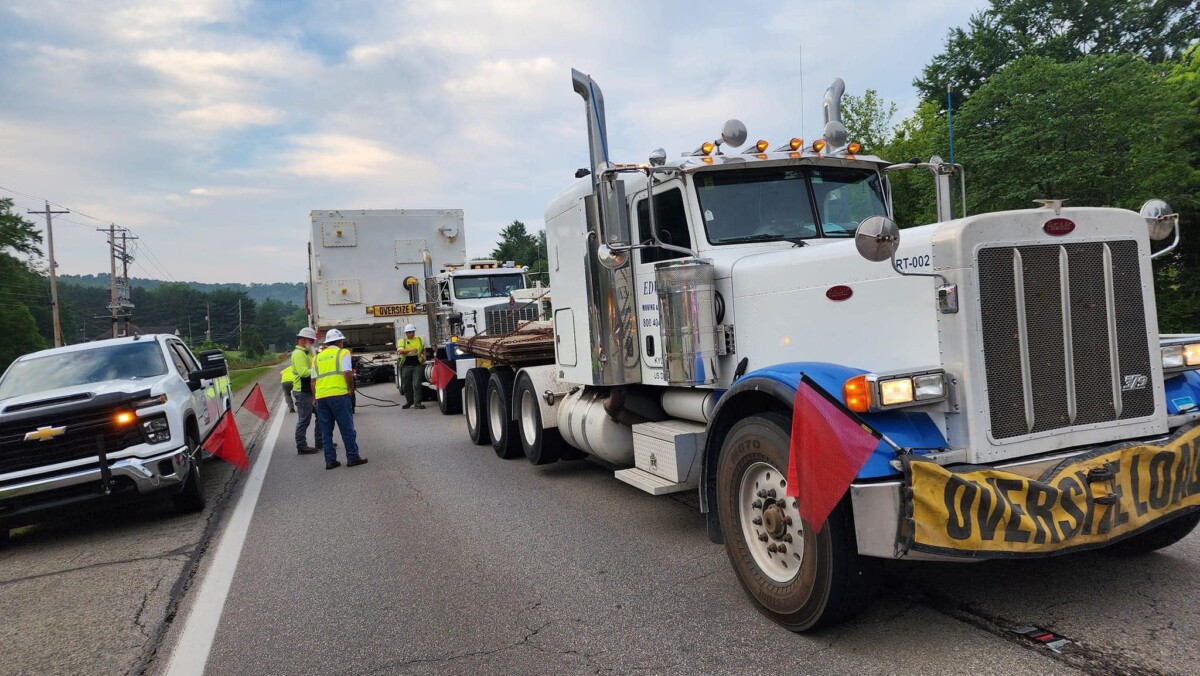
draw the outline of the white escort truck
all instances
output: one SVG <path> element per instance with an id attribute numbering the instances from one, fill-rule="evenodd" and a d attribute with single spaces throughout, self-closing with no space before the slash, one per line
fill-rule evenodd
<path id="1" fill-rule="evenodd" d="M 98 341 L 40 351 L 17 358 L 0 378 L 0 541 L 7 537 L 10 529 L 39 520 L 52 513 L 90 508 L 97 503 L 138 496 L 170 495 L 181 512 L 201 511 L 206 502 L 201 481 L 200 445 L 232 403 L 226 360 L 219 349 L 194 355 L 175 335 L 145 335 Z"/>
<path id="2" fill-rule="evenodd" d="M 620 164 L 609 158 L 603 96 L 589 75 L 571 72 L 586 111 L 591 162 L 545 212 L 553 302 L 553 330 L 542 334 L 550 351 L 514 350 L 511 338 L 462 342 L 480 359 L 467 375 L 463 394 L 468 434 L 506 458 L 524 454 L 534 465 L 589 455 L 615 468 L 616 478 L 653 495 L 696 489 L 712 540 L 723 543 L 745 591 L 767 615 L 791 630 L 804 631 L 845 619 L 869 601 L 880 558 L 975 560 L 997 557 L 1039 557 L 1092 548 L 1138 553 L 1164 547 L 1188 535 L 1200 519 L 1200 373 L 1200 336 L 1159 337 L 1152 281 L 1152 260 L 1178 244 L 1178 219 L 1162 201 L 1152 200 L 1138 213 L 1116 208 L 1067 207 L 1049 200 L 1041 208 L 953 217 L 951 179 L 962 181 L 962 168 L 937 159 L 895 165 L 860 151 L 840 121 L 841 80 L 826 92 L 824 133 L 814 141 L 793 140 L 773 149 L 763 140 L 742 151 L 746 127 L 731 119 L 720 138 L 672 160 L 660 149 L 644 163 Z M 795 449 L 790 434 L 802 375 L 880 436 L 873 449 L 823 524 L 805 523 L 786 480 Z M 892 220 L 888 173 L 928 169 L 937 187 L 939 223 L 899 230 Z"/>
<path id="3" fill-rule="evenodd" d="M 310 212 L 312 227 L 308 253 L 309 266 L 308 291 L 310 323 L 322 332 L 337 327 L 346 337 L 346 346 L 352 350 L 358 379 L 369 382 L 398 381 L 395 349 L 404 325 L 412 323 L 433 351 L 445 358 L 445 348 L 451 336 L 473 335 L 486 330 L 491 321 L 499 329 L 514 321 L 508 303 L 514 291 L 525 288 L 525 274 L 510 263 L 483 260 L 467 261 L 462 209 L 396 209 L 392 210 L 319 210 Z"/>

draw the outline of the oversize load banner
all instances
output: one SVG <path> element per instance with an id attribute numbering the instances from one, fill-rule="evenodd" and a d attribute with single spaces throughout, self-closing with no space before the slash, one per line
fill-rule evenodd
<path id="1" fill-rule="evenodd" d="M 409 316 L 425 313 L 425 304 L 392 304 L 390 305 L 382 305 L 368 306 L 366 309 L 368 314 L 377 317 L 386 317 Z"/>
<path id="2" fill-rule="evenodd" d="M 1035 480 L 994 468 L 972 466 L 948 469 L 912 456 L 905 457 L 906 490 L 902 528 L 902 549 L 978 558 L 1036 556 L 1101 546 L 1133 534 L 1200 505 L 1200 425 L 1182 428 L 1165 445 L 1127 444 L 1102 449 L 1066 460 Z"/>

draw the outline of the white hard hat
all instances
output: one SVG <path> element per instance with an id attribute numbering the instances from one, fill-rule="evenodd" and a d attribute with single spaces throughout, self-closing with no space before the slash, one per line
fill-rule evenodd
<path id="1" fill-rule="evenodd" d="M 339 330 L 335 329 L 330 329 L 326 334 L 323 342 L 327 344 L 335 342 L 344 340 L 344 335 Z"/>
<path id="2" fill-rule="evenodd" d="M 304 338 L 312 340 L 316 340 L 317 336 L 315 330 L 309 327 L 304 327 L 298 332 L 297 337 Z"/>
<path id="3" fill-rule="evenodd" d="M 415 324 L 414 326 L 412 323 L 405 325 L 404 330 L 405 333 L 411 332 L 415 332 L 416 330 Z"/>

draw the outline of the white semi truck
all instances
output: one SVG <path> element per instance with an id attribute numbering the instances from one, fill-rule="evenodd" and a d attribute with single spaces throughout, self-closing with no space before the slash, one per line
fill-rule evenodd
<path id="1" fill-rule="evenodd" d="M 524 271 L 510 263 L 485 260 L 467 261 L 462 209 L 395 209 L 391 210 L 316 210 L 311 212 L 311 236 L 308 252 L 308 293 L 310 324 L 323 332 L 337 327 L 346 337 L 346 344 L 354 355 L 356 372 L 360 380 L 379 382 L 398 379 L 395 348 L 404 326 L 411 323 L 428 344 L 430 356 L 453 361 L 455 357 L 466 357 L 464 364 L 471 365 L 468 355 L 445 352 L 450 338 L 487 332 L 490 327 L 499 333 L 516 327 L 515 321 L 537 310 L 511 306 L 510 299 L 526 287 Z M 459 396 L 438 397 L 444 413 L 454 412 Z M 453 383 L 443 391 L 456 391 Z"/>
<path id="2" fill-rule="evenodd" d="M 616 478 L 653 495 L 696 489 L 713 542 L 723 542 L 744 589 L 766 615 L 800 632 L 845 619 L 869 600 L 880 558 L 971 560 L 1011 556 L 1040 557 L 1093 547 L 1149 552 L 1185 537 L 1200 521 L 1200 407 L 1200 338 L 1158 336 L 1151 260 L 1178 244 L 1178 220 L 1160 200 L 1149 201 L 1141 214 L 1120 209 L 1068 207 L 1050 200 L 1041 208 L 953 217 L 951 182 L 963 169 L 940 161 L 894 165 L 860 151 L 840 121 L 841 80 L 825 94 L 826 126 L 816 141 L 792 140 L 773 150 L 764 140 L 741 152 L 746 127 L 730 120 L 720 138 L 670 161 L 661 149 L 642 164 L 618 164 L 609 159 L 603 98 L 592 77 L 573 70 L 574 90 L 585 100 L 591 163 L 545 211 L 553 302 L 552 357 L 512 358 L 530 354 L 475 340 L 464 343 L 480 358 L 466 376 L 464 402 L 468 434 L 506 459 L 524 454 L 534 465 L 589 455 L 615 468 Z M 797 486 L 788 486 L 790 464 L 804 467 L 815 447 L 792 434 L 803 381 L 823 391 L 854 425 L 864 425 L 880 437 L 848 485 L 821 486 L 842 498 L 821 524 L 802 519 Z M 939 223 L 899 231 L 891 218 L 889 171 L 929 169 L 937 187 Z"/>

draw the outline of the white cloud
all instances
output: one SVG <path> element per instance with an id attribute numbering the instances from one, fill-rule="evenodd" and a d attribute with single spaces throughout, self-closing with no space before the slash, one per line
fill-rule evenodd
<path id="1" fill-rule="evenodd" d="M 221 103 L 184 111 L 178 115 L 178 119 L 185 124 L 192 125 L 205 129 L 234 129 L 242 127 L 260 125 L 273 125 L 279 123 L 284 117 L 283 111 L 261 105 L 238 103 Z"/>
<path id="2" fill-rule="evenodd" d="M 285 154 L 286 165 L 282 171 L 301 177 L 345 180 L 384 175 L 400 176 L 405 169 L 417 169 L 418 163 L 388 149 L 373 141 L 348 135 L 321 134 L 290 138 L 295 148 Z"/>

